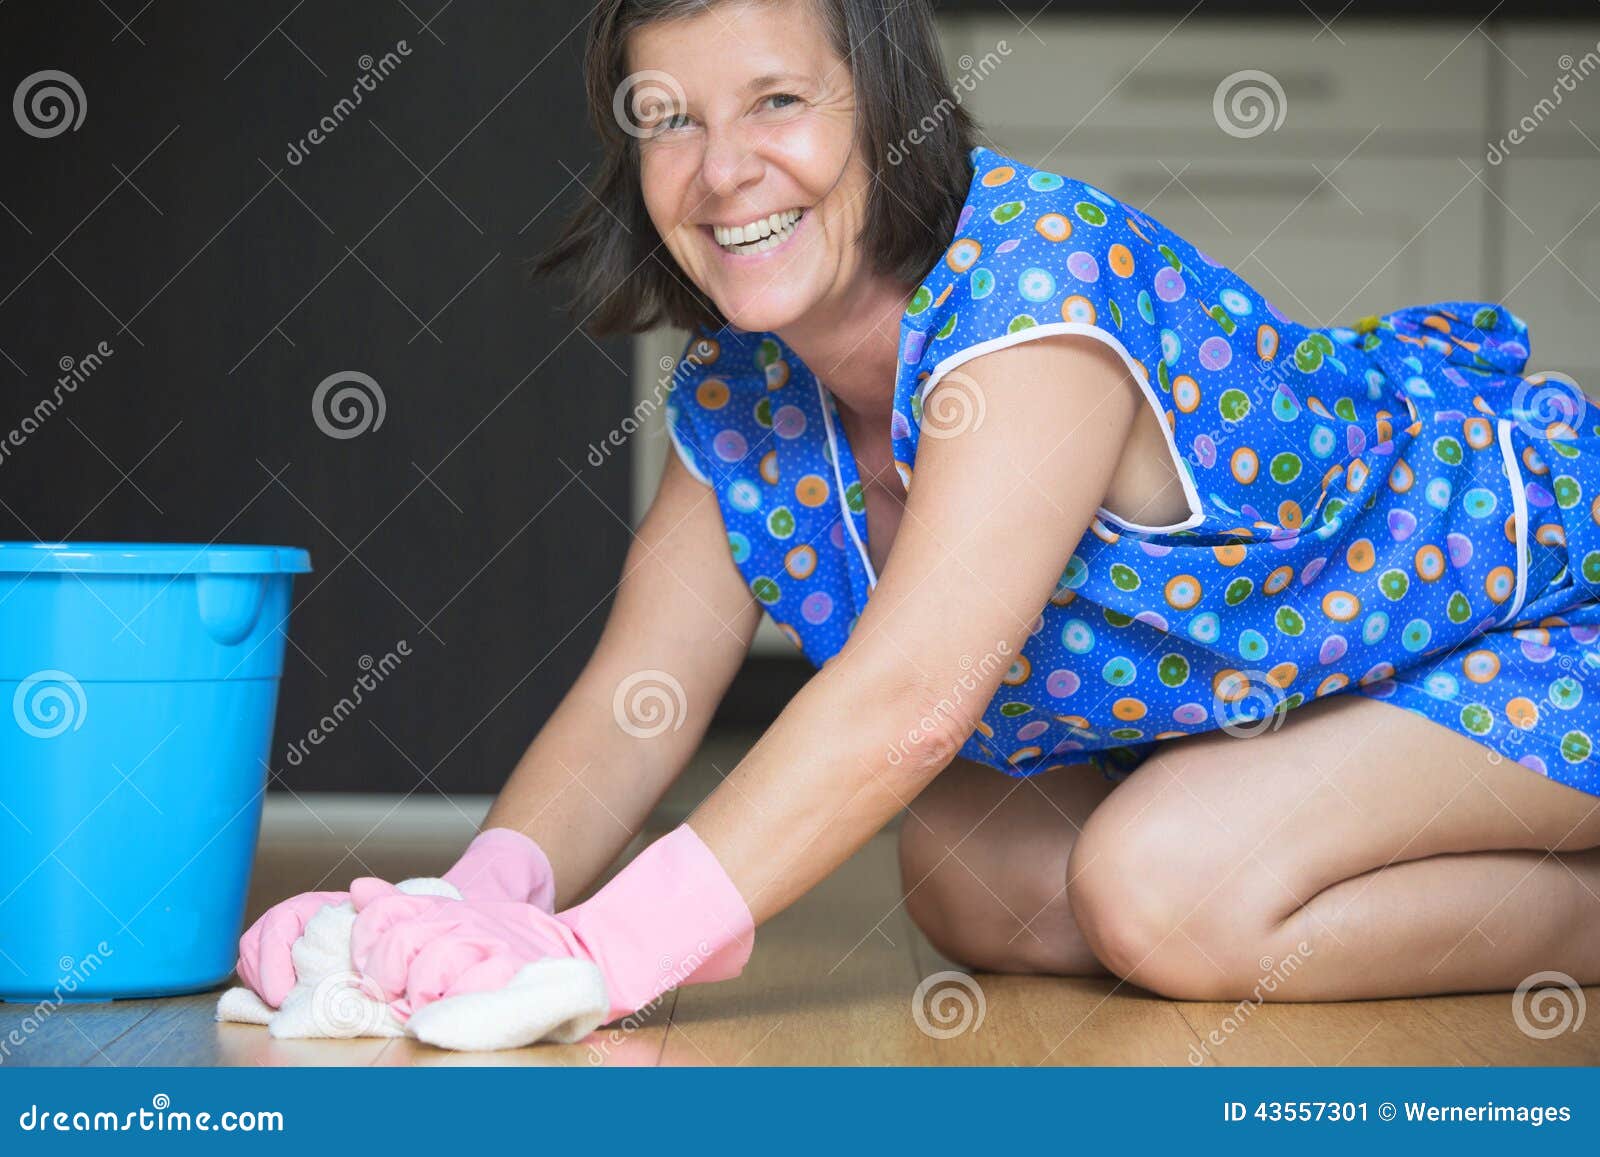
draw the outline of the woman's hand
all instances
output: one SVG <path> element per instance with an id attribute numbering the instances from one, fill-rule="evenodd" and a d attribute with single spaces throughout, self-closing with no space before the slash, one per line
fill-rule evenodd
<path id="1" fill-rule="evenodd" d="M 339 904 L 350 899 L 349 892 L 313 891 L 291 897 L 267 910 L 241 937 L 236 971 L 240 979 L 269 1005 L 277 1009 L 295 985 L 297 977 L 292 960 L 292 946 L 302 935 L 307 921 L 325 906 Z"/>
<path id="2" fill-rule="evenodd" d="M 548 912 L 553 908 L 554 882 L 549 860 L 535 842 L 521 833 L 507 828 L 490 828 L 478 834 L 454 866 L 442 877 L 467 899 L 517 901 Z M 241 937 L 236 970 L 241 980 L 272 1007 L 279 1007 L 297 980 L 291 949 L 303 933 L 307 921 L 324 907 L 352 900 L 349 892 L 313 891 L 291 897 L 266 911 Z"/>
<path id="3" fill-rule="evenodd" d="M 406 1018 L 441 998 L 505 988 L 524 966 L 554 957 L 585 961 L 599 969 L 610 1004 L 607 1020 L 634 1013 L 679 984 L 730 978 L 741 972 L 753 942 L 753 925 L 748 907 L 712 853 L 687 824 L 650 845 L 590 900 L 555 916 L 527 903 L 405 895 L 382 881 L 367 877 L 351 884 L 358 915 L 350 938 L 353 967 L 374 981 L 397 1015 Z"/>

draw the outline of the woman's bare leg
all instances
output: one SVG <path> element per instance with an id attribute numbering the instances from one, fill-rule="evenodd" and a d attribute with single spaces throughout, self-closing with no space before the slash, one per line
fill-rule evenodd
<path id="1" fill-rule="evenodd" d="M 907 910 L 940 952 L 966 966 L 993 971 L 1087 975 L 1105 972 L 1076 926 L 1067 897 L 1067 866 L 1073 843 L 1090 813 L 1114 786 L 1091 767 L 1075 767 L 1022 779 L 958 758 L 916 798 L 902 822 L 900 855 Z"/>
<path id="2" fill-rule="evenodd" d="M 1090 945 L 1113 972 L 1171 997 L 1236 1000 L 1260 991 L 1260 981 L 1293 957 L 1293 978 L 1275 987 L 1272 999 L 1329 1000 L 1512 988 L 1537 971 L 1556 970 L 1583 984 L 1600 983 L 1600 850 L 1600 798 L 1558 784 L 1412 712 L 1349 694 L 1290 712 L 1280 730 L 1242 739 L 1218 733 L 1164 746 L 1094 811 L 1074 849 L 1069 872 L 1071 906 Z"/>

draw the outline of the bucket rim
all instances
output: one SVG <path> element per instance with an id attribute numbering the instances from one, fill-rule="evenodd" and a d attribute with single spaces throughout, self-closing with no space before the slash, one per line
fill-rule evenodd
<path id="1" fill-rule="evenodd" d="M 308 573 L 312 570 L 309 553 L 305 548 L 261 544 L 74 541 L 38 542 L 0 541 L 0 574 L 69 573 L 115 574 L 239 574 Z"/>

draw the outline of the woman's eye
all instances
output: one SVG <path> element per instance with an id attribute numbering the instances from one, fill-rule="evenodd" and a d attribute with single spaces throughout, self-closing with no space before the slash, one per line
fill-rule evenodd
<path id="1" fill-rule="evenodd" d="M 662 114 L 641 125 L 639 135 L 642 139 L 649 140 L 680 131 L 692 126 L 693 120 L 688 114 L 679 113 L 675 114 Z"/>
<path id="2" fill-rule="evenodd" d="M 800 98 L 792 94 L 781 93 L 769 96 L 765 99 L 771 107 L 779 109 L 786 107 L 793 103 L 798 103 Z"/>

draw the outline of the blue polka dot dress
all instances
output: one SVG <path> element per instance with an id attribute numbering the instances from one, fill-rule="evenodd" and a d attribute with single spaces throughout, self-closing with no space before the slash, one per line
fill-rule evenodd
<path id="1" fill-rule="evenodd" d="M 1552 779 L 1600 795 L 1600 718 L 1600 427 L 1581 390 L 1558 375 L 1524 375 L 1530 339 L 1523 321 L 1491 303 L 1441 302 L 1362 319 L 1347 327 L 1310 328 L 1282 314 L 1245 280 L 1153 219 L 1094 187 L 978 148 L 969 193 L 944 257 L 916 290 L 903 317 L 891 437 L 897 466 L 909 490 L 922 437 L 954 437 L 982 419 L 983 397 L 959 367 L 986 352 L 1049 334 L 1085 334 L 1113 347 L 1161 419 L 1190 511 L 1181 522 L 1153 527 L 1100 510 L 1076 549 L 961 754 L 1017 776 L 1090 761 L 1114 779 L 1133 769 L 1159 743 L 1219 729 L 1243 736 L 1277 728 L 1295 708 L 1325 695 L 1360 694 L 1418 713 Z M 665 417 L 684 464 L 716 492 L 735 565 L 783 633 L 818 667 L 840 649 L 874 588 L 862 485 L 830 392 L 777 336 L 724 329 L 696 334 L 680 362 Z"/>

